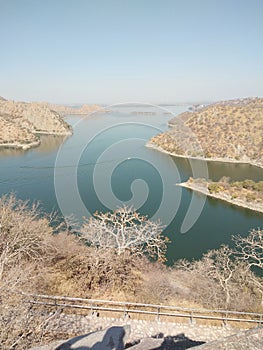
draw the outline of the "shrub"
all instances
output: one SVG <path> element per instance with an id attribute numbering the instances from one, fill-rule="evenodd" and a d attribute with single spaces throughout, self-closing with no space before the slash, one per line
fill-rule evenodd
<path id="1" fill-rule="evenodd" d="M 211 183 L 208 185 L 208 189 L 210 193 L 218 193 L 223 190 L 225 189 L 219 184 L 215 183 Z"/>

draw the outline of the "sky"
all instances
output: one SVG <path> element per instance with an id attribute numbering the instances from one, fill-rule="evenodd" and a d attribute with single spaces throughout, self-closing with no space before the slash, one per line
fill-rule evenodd
<path id="1" fill-rule="evenodd" d="M 28 101 L 47 101 L 55 103 L 94 103 L 107 104 L 129 102 L 166 103 L 191 102 L 204 102 L 252 96 L 263 97 L 263 0 L 0 0 L 0 96 L 10 99 Z"/>

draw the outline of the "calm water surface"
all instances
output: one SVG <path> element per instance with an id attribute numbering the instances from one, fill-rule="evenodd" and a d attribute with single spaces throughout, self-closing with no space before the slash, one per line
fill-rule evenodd
<path id="1" fill-rule="evenodd" d="M 176 115 L 187 109 L 183 106 L 168 106 L 163 109 L 146 106 L 118 106 L 112 108 L 110 113 L 95 114 L 87 119 L 75 116 L 67 116 L 67 121 L 74 126 L 74 135 L 69 138 L 49 136 L 42 136 L 42 144 L 37 148 L 26 151 L 0 149 L 0 195 L 7 193 L 14 192 L 19 199 L 39 200 L 46 211 L 61 210 L 64 215 L 73 211 L 75 215 L 81 217 L 86 210 L 90 213 L 100 210 L 107 211 L 119 203 L 133 204 L 140 207 L 140 212 L 151 217 L 157 216 L 161 221 L 169 224 L 164 232 L 171 240 L 168 250 L 168 261 L 170 265 L 175 260 L 181 258 L 198 258 L 209 249 L 217 248 L 222 244 L 231 244 L 231 235 L 239 233 L 245 236 L 251 228 L 263 227 L 263 215 L 246 209 L 242 209 L 208 197 L 199 216 L 199 210 L 204 200 L 203 196 L 177 186 L 174 184 L 186 180 L 195 173 L 216 180 L 225 175 L 238 180 L 249 178 L 256 180 L 263 180 L 263 170 L 252 166 L 223 163 L 207 163 L 198 161 L 190 162 L 185 159 L 171 157 L 143 146 L 149 138 L 167 129 L 167 121 L 173 116 L 168 114 L 170 110 Z M 197 219 L 193 226 L 185 233 L 181 234 L 181 227 L 193 197 L 198 209 L 191 214 Z M 79 208 L 74 184 L 77 185 L 78 195 L 85 209 L 83 213 Z M 71 179 L 75 176 L 75 182 Z"/>

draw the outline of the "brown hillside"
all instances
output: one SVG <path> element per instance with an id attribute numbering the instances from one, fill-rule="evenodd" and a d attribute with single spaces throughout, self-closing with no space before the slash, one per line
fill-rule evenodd
<path id="1" fill-rule="evenodd" d="M 263 98 L 252 98 L 248 99 L 222 102 L 210 105 L 192 113 L 188 112 L 172 119 L 169 124 L 173 127 L 169 131 L 151 138 L 150 144 L 158 146 L 164 150 L 179 155 L 193 157 L 200 157 L 215 160 L 244 162 L 254 164 L 259 166 L 263 166 Z"/>
<path id="2" fill-rule="evenodd" d="M 31 144 L 38 145 L 40 141 L 38 137 L 31 132 L 30 132 L 28 128 L 22 126 L 18 127 L 14 121 L 14 117 L 7 114 L 0 114 L 0 145 L 7 147 L 21 147 L 25 149 L 31 146 Z"/>
<path id="3" fill-rule="evenodd" d="M 63 115 L 86 115 L 92 113 L 96 111 L 105 111 L 105 109 L 104 108 L 97 105 L 91 105 L 85 104 L 79 107 L 74 107 L 63 105 L 52 104 L 48 104 L 49 107 L 53 110 Z"/>
<path id="4" fill-rule="evenodd" d="M 50 109 L 46 104 L 40 103 L 30 103 L 10 101 L 2 99 L 0 99 L 0 146 L 20 148 L 26 149 L 38 145 L 40 141 L 36 134 L 70 135 L 72 132 L 70 127 L 62 118 L 60 114 Z"/>

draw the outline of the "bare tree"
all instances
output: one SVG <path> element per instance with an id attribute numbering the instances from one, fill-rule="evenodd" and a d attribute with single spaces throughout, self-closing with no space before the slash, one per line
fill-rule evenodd
<path id="1" fill-rule="evenodd" d="M 236 253 L 242 260 L 247 262 L 250 267 L 254 266 L 258 268 L 263 269 L 263 229 L 254 229 L 250 231 L 249 235 L 246 237 L 241 237 L 240 235 L 234 236 L 233 237 L 236 247 Z"/>
<path id="2" fill-rule="evenodd" d="M 131 208 L 128 208 L 124 206 L 124 207 L 118 209 L 114 212 L 102 213 L 95 213 L 93 218 L 85 221 L 81 229 L 81 233 L 87 242 L 92 246 L 104 248 L 114 248 L 119 255 L 124 252 L 128 251 L 135 255 L 140 256 L 144 254 L 151 258 L 161 260 L 165 260 L 165 254 L 166 252 L 168 239 L 162 235 L 162 226 L 157 222 L 153 222 L 149 220 L 144 216 L 139 214 Z"/>
<path id="3" fill-rule="evenodd" d="M 263 268 L 263 230 L 258 228 L 258 229 L 252 229 L 247 237 L 243 237 L 239 235 L 233 236 L 233 240 L 235 243 L 236 248 L 235 253 L 237 257 L 243 264 L 250 281 L 258 291 L 261 295 L 261 306 L 263 306 L 263 281 L 262 277 L 257 276 L 251 269 L 256 268 L 262 270 Z"/>
<path id="4" fill-rule="evenodd" d="M 223 246 L 217 250 L 212 250 L 205 254 L 203 256 L 201 260 L 190 262 L 183 260 L 179 261 L 175 266 L 177 270 L 190 273 L 188 277 L 191 288 L 191 292 L 197 300 L 203 303 L 216 305 L 220 307 L 229 307 L 233 288 L 233 278 L 236 267 L 232 254 L 232 250 L 227 246 Z"/>
<path id="5" fill-rule="evenodd" d="M 223 245 L 220 249 L 216 250 L 212 250 L 205 254 L 203 259 L 205 264 L 207 265 L 207 270 L 208 276 L 212 277 L 216 281 L 218 282 L 225 294 L 225 305 L 227 308 L 230 302 L 231 294 L 230 295 L 231 290 L 230 283 L 236 268 L 236 265 L 233 259 L 233 253 L 231 249 L 227 246 Z"/>

